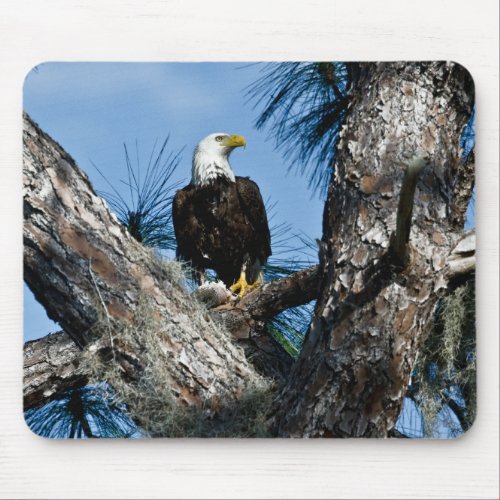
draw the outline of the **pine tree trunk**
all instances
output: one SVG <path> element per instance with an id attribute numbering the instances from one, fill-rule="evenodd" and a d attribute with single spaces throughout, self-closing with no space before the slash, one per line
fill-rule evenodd
<path id="1" fill-rule="evenodd" d="M 420 343 L 429 326 L 437 299 L 446 286 L 448 277 L 447 257 L 462 235 L 465 214 L 474 179 L 473 166 L 462 161 L 460 143 L 461 134 L 471 113 L 474 95 L 471 77 L 462 67 L 452 63 L 369 63 L 359 65 L 352 91 L 352 99 L 342 133 L 324 212 L 322 248 L 320 255 L 320 295 L 301 355 L 277 401 L 273 425 L 280 436 L 386 437 L 396 423 Z M 402 181 L 406 167 L 415 156 L 426 159 L 426 164 L 418 179 L 413 210 L 408 260 L 394 253 L 391 238 L 395 230 Z"/>

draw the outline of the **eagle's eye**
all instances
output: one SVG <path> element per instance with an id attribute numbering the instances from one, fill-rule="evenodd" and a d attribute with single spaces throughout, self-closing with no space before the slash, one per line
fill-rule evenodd
<path id="1" fill-rule="evenodd" d="M 216 136 L 215 139 L 217 142 L 221 142 L 224 138 L 223 136 Z"/>

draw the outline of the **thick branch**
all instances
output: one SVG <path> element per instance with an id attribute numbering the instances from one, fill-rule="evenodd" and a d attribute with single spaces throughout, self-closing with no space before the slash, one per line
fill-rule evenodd
<path id="1" fill-rule="evenodd" d="M 81 351 L 70 337 L 63 332 L 58 332 L 34 341 L 26 342 L 24 346 L 24 380 L 23 393 L 25 410 L 46 403 L 56 394 L 69 389 L 87 384 L 87 377 L 82 368 L 80 362 Z"/>
<path id="2" fill-rule="evenodd" d="M 319 289 L 319 275 L 318 266 L 313 266 L 301 271 L 297 272 L 287 277 L 269 283 L 243 297 L 243 299 L 235 305 L 230 304 L 218 307 L 211 312 L 214 317 L 222 319 L 233 334 L 238 338 L 249 338 L 251 331 L 259 330 L 259 323 L 269 319 L 286 309 L 305 304 L 317 298 Z"/>
<path id="3" fill-rule="evenodd" d="M 269 335 L 264 323 L 286 309 L 308 303 L 318 297 L 319 283 L 319 275 L 318 266 L 313 266 L 309 268 L 286 277 L 269 283 L 247 295 L 235 305 L 225 305 L 212 310 L 211 313 L 216 321 L 222 321 L 243 347 L 247 356 L 261 374 L 283 382 L 289 374 L 293 360 L 285 349 Z"/>
<path id="4" fill-rule="evenodd" d="M 283 379 L 291 368 L 292 360 L 288 353 L 261 328 L 259 323 L 271 318 L 285 309 L 310 302 L 316 298 L 319 284 L 317 265 L 268 284 L 250 293 L 235 305 L 228 305 L 214 309 L 211 313 L 215 319 L 224 323 L 237 336 L 247 355 L 260 372 L 275 379 Z M 24 404 L 26 409 L 47 403 L 55 395 L 65 390 L 83 385 L 87 382 L 87 373 L 81 363 L 82 350 L 62 331 L 34 341 L 26 342 L 24 346 Z M 115 346 L 115 352 L 125 357 L 119 346 Z"/>
<path id="5" fill-rule="evenodd" d="M 415 191 L 419 175 L 422 169 L 425 165 L 425 160 L 421 157 L 415 157 L 409 162 L 405 171 L 402 183 L 397 213 L 396 230 L 392 238 L 391 245 L 392 256 L 397 264 L 403 266 L 407 263 L 409 252 L 409 241 L 413 209 Z"/>
<path id="6" fill-rule="evenodd" d="M 475 237 L 475 231 L 471 230 L 462 237 L 450 254 L 447 260 L 447 278 L 449 283 L 452 287 L 457 284 L 461 283 L 469 278 L 475 273 L 476 262 L 475 253 L 476 240 Z"/>

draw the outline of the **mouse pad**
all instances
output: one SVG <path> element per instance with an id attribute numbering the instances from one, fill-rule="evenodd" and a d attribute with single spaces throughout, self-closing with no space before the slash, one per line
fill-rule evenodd
<path id="1" fill-rule="evenodd" d="M 474 148 L 474 83 L 466 68 L 448 61 L 399 62 L 145 63 L 42 63 L 25 76 L 23 123 L 24 269 L 24 416 L 30 431 L 47 438 L 292 437 L 452 438 L 465 433 L 474 422 L 476 406 Z"/>

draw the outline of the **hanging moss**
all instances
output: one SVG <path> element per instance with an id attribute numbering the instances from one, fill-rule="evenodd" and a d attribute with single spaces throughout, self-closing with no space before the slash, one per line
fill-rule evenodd
<path id="1" fill-rule="evenodd" d="M 424 423 L 424 436 L 433 437 L 439 434 L 437 427 L 440 421 L 449 426 L 451 435 L 459 436 L 470 428 L 474 421 L 476 413 L 476 339 L 475 316 L 475 285 L 473 279 L 456 288 L 450 295 L 441 300 L 437 307 L 434 325 L 419 353 L 416 365 L 414 378 L 408 393 L 421 411 Z"/>
<path id="2" fill-rule="evenodd" d="M 168 330 L 162 330 L 155 319 L 148 301 L 144 300 L 134 313 L 134 321 L 120 326 L 120 341 L 131 346 L 134 352 L 141 352 L 142 361 L 145 365 L 139 380 L 132 382 L 124 379 L 123 370 L 117 361 L 111 359 L 103 360 L 99 357 L 91 354 L 86 355 L 86 364 L 92 374 L 91 381 L 105 381 L 110 390 L 105 399 L 126 405 L 128 415 L 137 423 L 144 434 L 154 437 L 264 437 L 268 435 L 266 417 L 275 393 L 275 386 L 273 382 L 257 375 L 249 377 L 240 397 L 236 399 L 219 395 L 196 406 L 188 406 L 178 402 L 178 397 L 174 392 L 168 368 L 170 362 L 169 354 L 164 348 L 164 338 L 169 335 Z M 199 323 L 201 329 L 205 323 L 204 317 L 206 310 L 202 305 L 193 300 L 191 317 L 194 324 Z M 220 335 L 225 336 L 230 343 L 230 334 L 219 325 Z"/>

